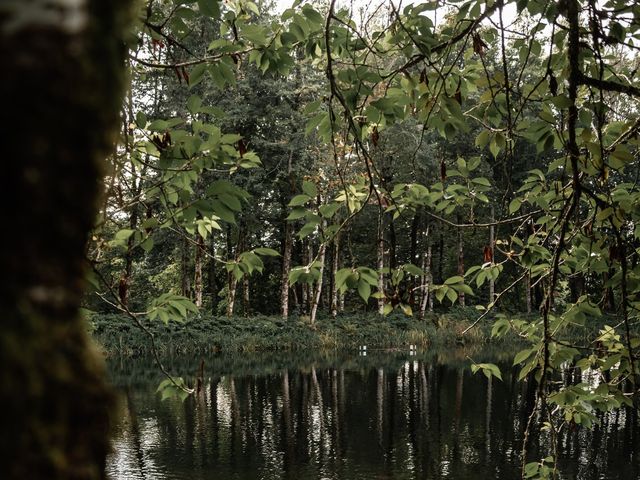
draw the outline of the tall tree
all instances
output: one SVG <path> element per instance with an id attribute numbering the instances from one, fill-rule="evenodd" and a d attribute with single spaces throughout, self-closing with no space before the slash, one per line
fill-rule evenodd
<path id="1" fill-rule="evenodd" d="M 108 414 L 114 400 L 106 384 L 103 364 L 87 337 L 86 326 L 79 312 L 86 271 L 84 256 L 86 240 L 95 219 L 105 156 L 112 148 L 118 122 L 123 77 L 124 47 L 123 38 L 128 9 L 126 1 L 28 2 L 5 2 L 0 17 L 0 61 L 8 73 L 0 82 L 2 97 L 22 100 L 5 104 L 0 115 L 1 124 L 13 127 L 4 140 L 5 153 L 13 160 L 5 165 L 4 176 L 12 184 L 0 192 L 3 217 L 11 222 L 13 233 L 6 238 L 0 257 L 1 272 L 12 280 L 0 292 L 0 373 L 3 408 L 0 416 L 3 432 L 0 438 L 3 479 L 72 479 L 85 480 L 105 478 L 103 469 L 108 448 Z M 36 117 L 43 128 L 27 128 Z"/>

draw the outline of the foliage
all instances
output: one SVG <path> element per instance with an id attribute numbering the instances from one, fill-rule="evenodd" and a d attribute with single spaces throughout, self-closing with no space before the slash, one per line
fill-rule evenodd
<path id="1" fill-rule="evenodd" d="M 422 316 L 435 297 L 437 312 L 473 303 L 479 309 L 464 335 L 491 318 L 493 337 L 516 334 L 529 344 L 516 358 L 521 380 L 531 376 L 537 383 L 538 407 L 550 429 L 593 423 L 594 412 L 610 410 L 637 399 L 640 304 L 638 146 L 637 42 L 640 25 L 637 8 L 616 0 L 601 4 L 577 0 L 563 2 L 429 1 L 398 8 L 391 1 L 360 20 L 331 1 L 322 7 L 298 1 L 276 18 L 262 4 L 239 0 L 228 2 L 157 2 L 144 9 L 131 48 L 132 86 L 120 146 L 106 184 L 109 196 L 91 253 L 103 281 L 101 297 L 131 314 L 127 291 L 135 283 L 137 300 L 164 321 L 183 318 L 190 298 L 201 308 L 216 311 L 221 290 L 229 317 L 234 313 L 237 289 L 242 288 L 243 313 L 275 313 L 291 295 L 294 309 L 315 324 L 316 310 L 366 312 Z M 165 272 L 171 262 L 180 264 L 181 286 L 168 293 L 146 284 L 146 278 Z M 555 384 L 549 378 L 568 368 L 596 375 L 601 386 Z M 530 463 L 523 445 L 523 476 L 548 475 L 548 460 Z M 606 314 L 616 319 L 596 334 L 588 327 Z M 488 376 L 500 376 L 491 364 L 472 364 Z M 518 318 L 503 314 L 526 309 L 541 315 Z M 392 323 L 375 320 L 382 337 Z M 339 344 L 343 340 L 324 331 L 326 343 Z M 208 266 L 208 296 L 204 295 L 203 266 Z M 575 343 L 577 329 L 589 343 Z M 159 309 L 171 297 L 173 308 Z M 347 323 L 339 336 L 350 335 Z"/>

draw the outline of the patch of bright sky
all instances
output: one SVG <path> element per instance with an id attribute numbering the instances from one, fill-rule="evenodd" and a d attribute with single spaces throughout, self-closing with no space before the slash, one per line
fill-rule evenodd
<path id="1" fill-rule="evenodd" d="M 392 2 L 394 7 L 400 11 L 409 5 L 425 3 L 421 1 L 396 1 L 382 0 L 378 1 L 364 0 L 336 0 L 336 9 L 347 8 L 352 11 L 357 22 L 357 17 L 366 18 L 381 5 L 390 6 Z M 512 24 L 518 17 L 515 3 L 507 3 L 503 10 L 503 19 L 505 26 Z M 281 13 L 292 6 L 294 2 L 293 0 L 275 0 L 274 3 L 276 12 Z M 435 24 L 445 15 L 445 6 L 438 9 L 424 13 L 432 18 Z M 498 21 L 498 14 L 496 12 L 492 17 L 493 21 Z"/>

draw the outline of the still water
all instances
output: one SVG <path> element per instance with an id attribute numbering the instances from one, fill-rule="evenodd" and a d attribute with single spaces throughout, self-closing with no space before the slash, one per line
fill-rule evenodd
<path id="1" fill-rule="evenodd" d="M 150 479 L 248 479 L 455 479 L 517 479 L 520 475 L 520 452 L 523 433 L 533 401 L 534 389 L 532 384 L 514 382 L 518 372 L 510 367 L 510 356 L 502 352 L 451 351 L 441 352 L 350 352 L 323 354 L 308 353 L 205 357 L 205 382 L 201 394 L 182 402 L 177 399 L 161 401 L 155 390 L 162 378 L 150 359 L 112 359 L 109 364 L 111 376 L 121 395 L 120 409 L 114 423 L 113 452 L 108 461 L 108 477 L 113 480 Z M 624 411 L 602 417 L 595 430 L 569 429 L 562 432 L 559 443 L 562 479 L 640 479 L 640 434 L 638 412 Z M 472 375 L 468 367 L 470 354 L 476 362 L 492 361 L 502 367 L 504 381 L 488 381 L 482 374 Z M 192 380 L 200 365 L 200 358 L 167 358 L 169 370 Z M 534 439 L 531 449 L 545 448 L 545 437 Z"/>

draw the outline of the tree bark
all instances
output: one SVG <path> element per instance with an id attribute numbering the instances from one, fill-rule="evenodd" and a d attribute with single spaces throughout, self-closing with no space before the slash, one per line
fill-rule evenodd
<path id="1" fill-rule="evenodd" d="M 104 478 L 104 465 L 108 449 L 108 417 L 115 400 L 106 382 L 103 362 L 87 336 L 85 323 L 78 312 L 85 284 L 86 263 L 84 253 L 88 236 L 96 217 L 105 157 L 112 148 L 119 119 L 124 53 L 122 41 L 125 23 L 124 2 L 85 1 L 77 12 L 68 2 L 52 1 L 42 8 L 39 2 L 15 2 L 0 15 L 0 62 L 5 72 L 0 83 L 0 93 L 4 99 L 20 99 L 6 102 L 0 113 L 0 123 L 12 129 L 3 138 L 4 155 L 12 160 L 3 164 L 4 188 L 0 189 L 0 207 L 4 221 L 12 228 L 0 253 L 0 269 L 7 280 L 0 291 L 0 393 L 2 399 L 0 447 L 3 479 L 91 480 Z M 39 126 L 30 128 L 36 118 Z"/>
<path id="2" fill-rule="evenodd" d="M 312 303 L 310 311 L 310 323 L 313 324 L 315 323 L 317 312 L 321 297 L 323 285 L 323 276 L 325 264 L 326 243 L 322 242 L 319 248 L 318 262 L 320 263 L 319 270 L 319 277 L 317 283 L 313 292 L 313 296 Z M 322 228 L 323 226 L 323 231 L 326 227 L 326 222 L 323 221 Z"/>
<path id="3" fill-rule="evenodd" d="M 377 247 L 377 258 L 378 280 L 378 292 L 382 295 L 378 299 L 378 314 L 383 316 L 384 312 L 385 303 L 384 294 L 384 286 L 385 286 L 383 269 L 384 269 L 385 252 L 384 229 L 384 213 L 382 207 L 380 207 L 378 218 Z"/>
<path id="4" fill-rule="evenodd" d="M 495 211 L 493 206 L 491 206 L 491 224 L 489 234 L 490 232 L 489 246 L 490 250 L 491 262 L 492 267 L 495 263 L 494 259 L 495 245 L 495 227 L 493 224 L 495 221 Z M 495 298 L 495 281 L 492 275 L 489 279 L 489 302 L 492 303 Z"/>
<path id="5" fill-rule="evenodd" d="M 426 252 L 423 257 L 423 264 L 422 269 L 426 275 L 423 276 L 421 292 L 422 293 L 420 309 L 420 318 L 424 319 L 425 312 L 428 304 L 429 306 L 429 312 L 433 311 L 433 296 L 429 290 L 429 289 L 433 282 L 433 278 L 431 269 L 432 257 L 432 246 L 430 242 L 428 244 Z M 425 232 L 425 237 L 428 243 L 429 232 L 430 229 L 428 225 Z"/>
<path id="6" fill-rule="evenodd" d="M 293 241 L 292 237 L 293 231 L 293 225 L 289 222 L 285 220 L 283 237 L 282 258 L 281 291 L 280 293 L 281 307 L 281 315 L 284 319 L 288 318 L 289 312 L 289 292 L 290 288 L 289 281 L 289 276 L 291 269 L 292 247 Z"/>
<path id="7" fill-rule="evenodd" d="M 457 271 L 459 276 L 464 276 L 465 271 L 464 264 L 464 237 L 462 228 L 458 228 L 458 258 Z M 462 292 L 460 292 L 458 298 L 460 306 L 465 307 L 465 294 Z M 457 219 L 457 223 L 459 224 L 462 222 L 460 214 L 458 214 Z"/>
<path id="8" fill-rule="evenodd" d="M 418 247 L 418 238 L 421 220 L 419 211 L 416 211 L 412 221 L 410 233 L 410 263 L 416 265 L 418 260 L 419 260 L 417 251 Z M 415 297 L 416 283 L 418 279 L 414 276 L 410 284 L 409 304 L 413 310 L 415 302 Z"/>
<path id="9" fill-rule="evenodd" d="M 209 260 L 208 277 L 208 291 L 211 298 L 211 313 L 215 315 L 217 311 L 219 296 L 218 296 L 220 288 L 218 281 L 217 274 L 216 261 L 214 257 L 216 254 L 215 235 L 211 235 L 210 248 L 211 256 Z"/>
<path id="10" fill-rule="evenodd" d="M 527 272 L 525 278 L 526 300 L 526 310 L 529 315 L 532 311 L 532 296 L 531 277 L 530 272 Z"/>
<path id="11" fill-rule="evenodd" d="M 197 307 L 201 309 L 203 302 L 203 275 L 202 271 L 204 247 L 204 239 L 200 234 L 196 233 L 196 241 L 194 261 L 194 302 Z"/>
<path id="12" fill-rule="evenodd" d="M 249 276 L 245 275 L 243 278 L 243 316 L 247 317 L 250 313 L 250 283 Z"/>
<path id="13" fill-rule="evenodd" d="M 190 245 L 187 237 L 188 233 L 184 231 L 182 232 L 184 236 L 181 240 L 181 246 L 180 244 L 181 252 L 181 295 L 191 298 L 191 274 L 189 266 L 190 261 L 189 248 Z"/>
<path id="14" fill-rule="evenodd" d="M 235 305 L 238 279 L 233 272 L 228 272 L 228 284 L 227 307 L 226 316 L 229 317 L 233 316 Z M 234 254 L 236 259 L 245 247 L 244 238 L 245 233 L 242 224 L 239 227 L 238 238 Z M 228 255 L 231 256 L 232 254 L 230 245 L 232 240 L 228 239 Z"/>
<path id="15" fill-rule="evenodd" d="M 340 235 L 338 233 L 333 240 L 332 270 L 331 275 L 332 280 L 331 287 L 331 298 L 330 302 L 331 306 L 331 313 L 334 318 L 337 316 L 339 305 L 339 292 L 337 287 L 336 276 L 337 272 L 339 269 L 340 236 Z"/>

